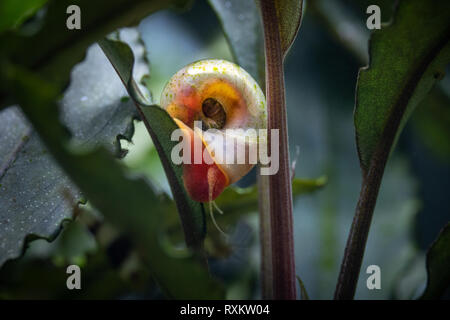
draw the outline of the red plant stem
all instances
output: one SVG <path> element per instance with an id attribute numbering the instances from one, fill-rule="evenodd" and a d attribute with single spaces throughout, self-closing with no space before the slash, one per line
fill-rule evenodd
<path id="1" fill-rule="evenodd" d="M 279 29 L 279 25 L 274 2 L 270 0 L 261 0 L 261 7 L 264 29 L 266 68 L 266 95 L 268 111 L 269 147 L 269 153 L 277 152 L 276 146 L 271 146 L 271 129 L 279 129 L 279 156 L 280 164 L 278 173 L 269 177 L 272 257 L 273 287 L 273 299 L 296 299 L 295 256 L 294 256 L 292 192 L 288 143 L 283 66 L 283 58 Z"/>
<path id="2" fill-rule="evenodd" d="M 259 217 L 261 252 L 261 298 L 265 300 L 269 300 L 273 299 L 273 279 L 271 235 L 270 203 L 269 182 L 269 176 L 258 173 L 258 177 Z"/>

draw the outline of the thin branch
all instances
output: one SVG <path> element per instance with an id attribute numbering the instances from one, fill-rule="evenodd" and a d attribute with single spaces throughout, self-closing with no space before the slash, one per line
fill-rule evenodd
<path id="1" fill-rule="evenodd" d="M 266 95 L 268 110 L 268 119 L 269 153 L 276 152 L 276 146 L 271 146 L 271 129 L 279 129 L 279 156 L 280 164 L 278 173 L 269 177 L 272 256 L 273 282 L 273 299 L 296 299 L 295 261 L 294 257 L 292 191 L 290 175 L 290 165 L 288 144 L 283 65 L 283 54 L 281 48 L 279 25 L 274 2 L 270 0 L 261 0 L 261 7 L 264 30 L 266 66 Z"/>
<path id="2" fill-rule="evenodd" d="M 346 246 L 336 289 L 334 299 L 339 300 L 349 300 L 353 299 L 356 289 L 365 249 L 372 218 L 382 178 L 382 173 L 378 175 L 371 175 L 363 179 L 360 195 Z"/>
<path id="3" fill-rule="evenodd" d="M 271 231 L 270 206 L 269 177 L 266 175 L 261 175 L 258 171 L 258 183 L 259 217 L 261 254 L 261 298 L 267 300 L 273 299 L 273 275 L 272 260 Z"/>
<path id="4" fill-rule="evenodd" d="M 418 87 L 421 80 L 426 71 L 434 60 L 447 44 L 450 34 L 450 27 L 438 40 L 435 45 L 428 50 L 427 54 L 423 56 L 418 66 L 411 72 L 401 93 L 393 106 L 378 143 L 374 151 L 367 169 L 362 162 L 363 178 L 361 190 L 355 214 L 345 250 L 337 285 L 334 298 L 337 299 L 353 299 L 355 293 L 370 226 L 386 164 L 403 120 L 409 104 Z M 359 147 L 358 135 L 356 134 L 359 158 L 362 159 Z M 355 106 L 358 107 L 358 99 Z"/>

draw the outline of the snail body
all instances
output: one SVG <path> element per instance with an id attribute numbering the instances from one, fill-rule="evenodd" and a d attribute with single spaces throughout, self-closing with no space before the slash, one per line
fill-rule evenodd
<path id="1" fill-rule="evenodd" d="M 207 202 L 214 200 L 223 190 L 227 186 L 237 181 L 250 171 L 256 161 L 250 161 L 248 156 L 242 161 L 230 161 L 229 156 L 233 157 L 239 148 L 249 151 L 260 143 L 265 143 L 265 136 L 259 134 L 258 129 L 265 129 L 267 120 L 266 104 L 264 95 L 256 82 L 246 71 L 235 64 L 224 60 L 210 59 L 192 63 L 177 72 L 166 85 L 161 96 L 160 104 L 169 114 L 183 132 L 183 138 L 191 144 L 190 163 L 183 163 L 183 179 L 186 189 L 193 200 Z M 196 163 L 194 157 L 194 141 L 200 142 L 203 159 Z M 253 130 L 255 135 L 247 136 L 239 133 Z M 201 123 L 200 127 L 194 126 Z"/>

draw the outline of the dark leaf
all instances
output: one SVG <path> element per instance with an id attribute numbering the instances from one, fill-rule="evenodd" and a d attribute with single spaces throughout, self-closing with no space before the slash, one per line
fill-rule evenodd
<path id="1" fill-rule="evenodd" d="M 348 8 L 343 1 L 314 0 L 308 3 L 307 10 L 315 15 L 323 25 L 331 36 L 351 53 L 356 58 L 362 63 L 367 64 L 368 59 L 367 44 L 370 32 L 365 25 L 361 21 L 359 17 L 354 15 L 352 11 Z"/>
<path id="2" fill-rule="evenodd" d="M 437 80 L 442 76 L 445 65 L 450 61 L 450 3 L 444 0 L 434 1 L 411 0 L 409 1 L 400 1 L 392 23 L 373 33 L 370 41 L 369 66 L 360 70 L 356 92 L 356 103 L 354 115 L 358 153 L 363 174 L 363 181 L 354 219 L 348 240 L 335 293 L 335 299 L 352 299 L 355 293 L 358 274 L 360 270 L 373 213 L 387 160 L 398 136 L 412 111 L 431 89 Z"/>
<path id="3" fill-rule="evenodd" d="M 82 59 L 85 54 L 87 47 L 102 37 L 116 30 L 117 28 L 136 24 L 143 18 L 153 12 L 172 7 L 184 7 L 187 1 L 181 0 L 155 0 L 151 1 L 147 0 L 51 0 L 46 7 L 45 15 L 42 19 L 42 25 L 36 25 L 31 35 L 27 32 L 7 32 L 0 37 L 1 48 L 0 52 L 4 52 L 14 63 L 22 65 L 38 73 L 43 77 L 56 83 L 63 87 L 68 83 L 70 72 L 73 66 Z M 81 30 L 69 30 L 66 26 L 66 20 L 69 16 L 66 12 L 67 7 L 71 5 L 78 5 L 81 10 Z M 18 0 L 13 3 L 17 5 Z"/>
<path id="4" fill-rule="evenodd" d="M 442 86 L 437 85 L 421 103 L 417 106 L 417 110 L 411 120 L 414 128 L 417 132 L 424 144 L 428 147 L 439 157 L 447 161 L 450 159 L 450 146 L 447 142 L 450 137 L 450 98 L 446 93 Z M 356 16 L 340 1 L 330 2 L 326 0 L 315 0 L 310 3 L 308 7 L 321 21 L 332 36 L 356 58 L 362 63 L 367 64 L 368 60 L 367 51 L 367 45 L 370 34 L 364 23 Z M 380 6 L 382 14 L 382 20 L 388 20 L 392 13 L 393 1 L 380 0 L 376 1 L 357 1 L 362 10 L 372 3 Z"/>
<path id="5" fill-rule="evenodd" d="M 398 135 L 405 123 L 409 115 L 442 76 L 445 66 L 450 60 L 450 1 L 430 1 L 412 0 L 410 1 L 401 1 L 392 24 L 373 33 L 370 42 L 370 63 L 368 68 L 361 69 L 358 80 L 355 113 L 355 122 L 358 150 L 362 169 L 366 173 L 371 165 L 379 164 L 387 158 Z"/>
<path id="6" fill-rule="evenodd" d="M 248 72 L 263 86 L 264 82 L 264 53 L 263 48 L 264 42 L 260 14 L 255 1 L 250 1 L 232 0 L 228 1 L 216 0 L 209 0 L 210 5 L 212 6 L 220 21 L 236 62 Z"/>
<path id="7" fill-rule="evenodd" d="M 6 260 L 20 255 L 26 235 L 51 239 L 56 235 L 63 220 L 71 218 L 73 209 L 82 199 L 78 190 L 53 159 L 36 133 L 17 107 L 10 107 L 0 112 L 0 145 L 2 152 L 0 159 L 0 225 L 4 226 L 0 231 L 0 266 Z M 115 78 L 115 72 L 99 47 L 95 45 L 88 49 L 86 60 L 73 68 L 71 84 L 61 100 L 61 118 L 73 136 L 72 145 L 85 148 L 89 148 L 101 145 L 120 157 L 125 154 L 126 150 L 121 149 L 119 139 L 130 140 L 133 133 L 133 121 L 138 115 L 132 101 L 123 102 L 122 97 L 128 95 L 120 80 Z M 138 76 L 148 73 L 148 66 L 143 60 L 142 46 L 138 42 L 138 33 L 132 29 L 127 29 L 120 32 L 122 38 L 126 39 L 135 50 L 141 52 L 136 68 Z"/>
<path id="8" fill-rule="evenodd" d="M 191 199 L 185 190 L 182 178 L 183 169 L 181 165 L 175 165 L 171 160 L 171 152 L 173 147 L 179 143 L 170 139 L 172 132 L 179 128 L 166 111 L 156 105 L 151 105 L 146 100 L 132 76 L 133 71 L 134 57 L 132 51 L 125 43 L 107 39 L 103 39 L 99 43 L 108 58 L 114 67 L 127 89 L 129 94 L 134 101 L 149 132 L 160 158 L 170 185 L 174 199 L 177 205 L 185 234 L 186 241 L 189 247 L 201 248 L 206 231 L 205 216 L 202 204 Z"/>
<path id="9" fill-rule="evenodd" d="M 52 239 L 59 230 L 64 219 L 71 218 L 73 209 L 81 199 L 81 194 L 52 158 L 36 133 L 29 124 L 18 107 L 10 107 L 0 112 L 0 145 L 2 151 L 0 157 L 0 266 L 8 259 L 15 258 L 21 254 L 26 236 L 31 235 Z"/>
<path id="10" fill-rule="evenodd" d="M 160 221 L 165 209 L 151 187 L 142 179 L 136 179 L 128 177 L 125 167 L 119 163 L 103 148 L 98 148 L 92 151 L 76 152 L 69 146 L 69 138 L 64 128 L 60 125 L 57 110 L 57 106 L 54 102 L 59 90 L 42 79 L 22 69 L 6 63 L 1 70 L 2 80 L 6 80 L 10 92 L 18 99 L 23 110 L 55 158 L 74 183 L 79 187 L 94 206 L 114 225 L 129 234 L 145 255 L 152 274 L 168 296 L 176 298 L 223 298 L 222 289 L 209 275 L 205 267 L 199 264 L 195 258 L 177 259 L 169 256 L 161 249 L 158 238 Z"/>
<path id="11" fill-rule="evenodd" d="M 447 224 L 442 230 L 427 252 L 427 257 L 426 264 L 428 277 L 426 289 L 420 299 L 439 299 L 450 286 L 450 224 Z"/>
<path id="12" fill-rule="evenodd" d="M 419 134 L 420 138 L 427 147 L 436 155 L 441 159 L 448 162 L 450 161 L 450 145 L 448 142 L 450 139 L 450 97 L 439 86 L 435 86 L 428 96 L 422 101 L 413 115 L 411 121 L 414 129 L 416 129 Z"/>

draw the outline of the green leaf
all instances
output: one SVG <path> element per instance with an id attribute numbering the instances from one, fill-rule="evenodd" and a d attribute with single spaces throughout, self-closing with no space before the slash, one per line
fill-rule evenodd
<path id="1" fill-rule="evenodd" d="M 235 215 L 242 216 L 248 213 L 257 211 L 258 207 L 258 190 L 256 186 L 251 186 L 253 187 L 243 188 L 231 187 L 224 190 L 224 192 L 214 201 L 225 214 L 217 217 L 217 221 L 229 220 Z M 326 177 L 321 177 L 317 179 L 305 179 L 295 178 L 292 183 L 293 196 L 299 196 L 314 192 L 325 186 L 326 182 Z M 236 218 L 232 219 L 236 221 Z"/>
<path id="2" fill-rule="evenodd" d="M 300 288 L 301 298 L 301 300 L 309 300 L 309 297 L 304 284 L 300 277 L 297 275 L 296 277 Z"/>
<path id="3" fill-rule="evenodd" d="M 424 144 L 434 152 L 436 156 L 445 161 L 450 161 L 450 146 L 447 142 L 450 137 L 450 97 L 444 90 L 443 86 L 437 85 L 432 90 L 417 107 L 411 118 L 412 127 L 417 133 Z M 367 54 L 367 44 L 370 33 L 365 24 L 361 24 L 357 16 L 353 15 L 351 8 L 346 8 L 346 5 L 340 1 L 331 2 L 326 0 L 316 0 L 309 4 L 308 9 L 318 17 L 328 33 L 338 42 L 357 58 L 361 62 L 367 64 L 368 59 Z M 379 5 L 382 13 L 382 21 L 391 16 L 393 2 L 389 0 L 367 1 L 362 2 L 358 0 L 356 5 L 364 10 L 368 5 L 373 4 Z"/>
<path id="4" fill-rule="evenodd" d="M 223 212 L 223 214 L 214 215 L 218 224 L 226 230 L 227 227 L 235 225 L 238 220 L 248 214 L 258 211 L 258 190 L 257 186 L 253 186 L 245 188 L 230 186 L 223 191 L 223 193 L 214 201 Z M 306 179 L 294 178 L 292 186 L 294 198 L 318 191 L 326 185 L 326 177 L 321 177 L 317 179 Z M 179 229 L 171 211 L 169 211 L 165 217 L 167 231 L 171 237 L 173 243 L 178 241 Z M 215 227 L 212 223 L 211 219 L 207 219 L 208 230 L 210 228 L 215 229 Z"/>
<path id="5" fill-rule="evenodd" d="M 450 139 L 450 98 L 439 86 L 435 86 L 428 96 L 422 101 L 413 115 L 411 121 L 414 129 L 416 129 L 419 135 L 419 138 L 438 158 L 450 163 L 450 145 L 448 142 Z"/>
<path id="6" fill-rule="evenodd" d="M 302 15 L 302 10 L 303 0 L 276 0 L 275 3 L 279 25 L 280 38 L 281 42 L 281 47 L 284 57 L 292 45 L 297 35 L 298 31 L 300 27 Z"/>
<path id="7" fill-rule="evenodd" d="M 257 79 L 260 85 L 264 85 L 264 53 L 263 48 L 264 42 L 260 14 L 255 1 L 251 1 L 231 0 L 227 1 L 217 0 L 208 0 L 220 20 L 223 30 L 227 39 L 236 62 L 254 77 L 254 79 Z"/>
<path id="8" fill-rule="evenodd" d="M 118 270 L 114 270 L 109 260 L 106 250 L 100 249 L 88 256 L 85 266 L 81 265 L 82 281 L 82 290 L 67 290 L 64 284 L 68 281 L 66 272 L 67 264 L 54 264 L 50 259 L 34 258 L 22 259 L 9 262 L 2 269 L 0 276 L 0 280 L 3 284 L 0 288 L 0 298 L 3 300 L 77 300 L 84 299 L 95 300 L 118 299 L 122 298 L 132 290 L 131 284 L 122 275 Z M 147 276 L 144 281 L 148 279 Z"/>
<path id="9" fill-rule="evenodd" d="M 370 42 L 370 62 L 369 67 L 360 70 L 357 87 L 355 115 L 355 122 L 358 151 L 363 172 L 366 173 L 372 165 L 386 161 L 392 147 L 407 119 L 416 106 L 426 95 L 444 72 L 444 68 L 450 60 L 450 2 L 444 0 L 440 1 L 430 1 L 413 0 L 400 2 L 392 24 L 373 33 Z"/>
<path id="10" fill-rule="evenodd" d="M 51 239 L 58 234 L 62 220 L 71 218 L 73 209 L 78 203 L 83 200 L 79 191 L 56 163 L 34 130 L 17 107 L 10 107 L 0 112 L 0 145 L 2 152 L 0 159 L 0 224 L 5 227 L 0 230 L 0 266 L 5 260 L 18 257 L 21 253 L 26 236 L 30 236 Z M 97 44 L 88 48 L 86 60 L 74 67 L 72 74 L 72 81 L 60 102 L 61 118 L 73 136 L 72 145 L 84 148 L 90 148 L 101 145 L 121 157 L 127 152 L 120 147 L 119 139 L 130 140 L 134 131 L 133 120 L 138 117 L 136 109 L 131 101 L 123 102 L 121 98 L 127 94 L 120 80 L 115 78 L 115 72 Z M 121 38 L 126 39 L 135 51 L 142 52 L 142 46 L 138 42 L 138 32 L 132 29 L 125 29 L 120 32 Z M 136 69 L 140 76 L 148 72 L 148 67 L 141 52 Z"/>
<path id="11" fill-rule="evenodd" d="M 159 289 L 151 278 L 147 266 L 141 262 L 138 255 L 130 254 L 125 261 L 129 262 L 133 261 L 133 267 L 127 268 L 116 264 L 110 253 L 111 245 L 105 246 L 102 242 L 94 238 L 94 234 L 98 234 L 97 230 L 104 230 L 104 224 L 97 220 L 91 223 L 96 223 L 96 229 L 90 229 L 91 224 L 87 224 L 86 217 L 92 213 L 82 210 L 79 219 L 66 224 L 61 234 L 54 242 L 50 244 L 42 240 L 32 242 L 23 259 L 10 261 L 1 268 L 0 281 L 2 285 L 0 289 L 0 298 L 9 300 L 20 299 L 37 299 L 46 300 L 57 299 L 61 300 L 86 299 L 119 299 L 131 293 L 139 293 L 145 289 L 146 294 L 153 295 L 155 291 Z M 81 268 L 82 278 L 82 290 L 67 290 L 64 285 L 61 289 L 61 283 L 65 283 L 67 278 L 66 269 L 69 264 L 76 264 Z M 133 277 L 129 276 L 132 271 Z M 107 228 L 112 228 L 108 224 Z"/>
<path id="12" fill-rule="evenodd" d="M 82 267 L 85 265 L 87 255 L 95 253 L 99 249 L 93 234 L 89 230 L 78 218 L 77 220 L 71 221 L 64 226 L 64 229 L 60 236 L 52 243 L 53 247 L 51 250 L 52 259 L 56 264 L 61 265 L 76 264 Z"/>
<path id="13" fill-rule="evenodd" d="M 219 225 L 224 227 L 233 225 L 241 218 L 247 214 L 258 211 L 258 189 L 256 185 L 251 187 L 245 188 L 230 187 L 224 190 L 224 191 L 215 201 L 217 205 L 225 214 L 216 215 L 216 220 Z M 292 182 L 292 187 L 293 197 L 297 197 L 318 191 L 326 185 L 326 177 L 321 177 L 317 179 L 305 179 L 295 178 Z M 208 219 L 208 228 L 213 228 L 212 224 Z"/>
<path id="14" fill-rule="evenodd" d="M 356 102 L 354 116 L 358 154 L 363 175 L 363 181 L 353 223 L 348 240 L 335 293 L 335 299 L 352 299 L 355 293 L 358 275 L 363 257 L 372 217 L 387 160 L 403 127 L 412 111 L 431 89 L 438 79 L 442 76 L 445 65 L 450 61 L 450 3 L 444 0 L 436 1 L 408 0 L 410 1 L 400 1 L 392 23 L 373 33 L 370 42 L 369 58 L 370 62 L 368 67 L 360 69 L 356 91 Z"/>
<path id="15" fill-rule="evenodd" d="M 149 14 L 159 10 L 174 7 L 184 7 L 188 1 L 182 0 L 98 0 L 94 1 L 88 0 L 51 0 L 47 5 L 45 15 L 42 19 L 42 25 L 37 25 L 31 35 L 26 32 L 7 32 L 0 37 L 0 51 L 7 55 L 13 63 L 22 65 L 31 70 L 38 73 L 43 77 L 63 87 L 67 84 L 72 67 L 84 57 L 87 47 L 102 37 L 114 31 L 120 27 L 136 24 Z M 71 5 L 78 5 L 81 10 L 81 30 L 69 30 L 66 26 L 66 20 L 69 16 L 66 12 L 67 7 Z"/>
<path id="16" fill-rule="evenodd" d="M 58 89 L 46 82 L 41 78 L 28 72 L 21 68 L 8 64 L 4 64 L 1 69 L 1 76 L 6 82 L 10 91 L 19 101 L 24 112 L 58 162 L 74 183 L 79 187 L 94 206 L 113 224 L 128 234 L 146 255 L 148 264 L 153 275 L 168 296 L 176 298 L 219 298 L 223 297 L 222 289 L 209 275 L 205 267 L 199 264 L 195 258 L 177 259 L 169 256 L 161 249 L 158 238 L 160 221 L 165 213 L 165 207 L 161 205 L 159 198 L 145 181 L 141 178 L 129 178 L 125 167 L 119 163 L 103 148 L 81 152 L 74 151 L 64 127 L 60 125 L 55 100 L 58 95 Z"/>
<path id="17" fill-rule="evenodd" d="M 411 119 L 412 127 L 418 134 L 423 143 L 434 152 L 437 156 L 445 161 L 450 161 L 450 146 L 447 142 L 450 137 L 450 98 L 446 93 L 442 86 L 437 85 L 432 90 L 418 106 Z M 367 46 L 368 39 L 370 35 L 369 31 L 357 16 L 353 15 L 351 8 L 346 8 L 346 5 L 340 1 L 331 2 L 326 0 L 316 0 L 309 4 L 308 9 L 318 17 L 328 33 L 338 42 L 350 52 L 360 62 L 367 64 L 368 59 Z M 367 8 L 368 5 L 373 4 L 379 5 L 382 13 L 382 21 L 390 17 L 393 5 L 392 1 L 381 0 L 375 1 L 362 1 L 357 0 L 357 5 L 362 9 Z"/>
<path id="18" fill-rule="evenodd" d="M 441 231 L 438 236 L 429 249 L 427 253 L 426 267 L 428 276 L 426 288 L 420 299 L 439 299 L 450 286 L 450 224 L 447 224 Z"/>
<path id="19" fill-rule="evenodd" d="M 4 31 L 9 29 L 13 29 L 19 27 L 26 19 L 35 14 L 37 10 L 41 8 L 48 0 L 23 0 L 19 1 L 15 0 L 2 0 L 0 3 L 0 34 Z"/>
<path id="20" fill-rule="evenodd" d="M 185 190 L 182 178 L 183 169 L 181 165 L 175 165 L 171 160 L 171 152 L 173 148 L 179 142 L 170 140 L 172 132 L 179 128 L 165 110 L 156 105 L 151 105 L 146 101 L 132 76 L 133 72 L 134 56 L 130 48 L 123 42 L 106 39 L 102 39 L 99 43 L 107 57 L 113 65 L 135 103 L 157 150 L 162 163 L 171 188 L 174 199 L 176 203 L 183 227 L 187 245 L 196 248 L 202 248 L 203 240 L 206 233 L 206 229 L 205 216 L 202 204 L 191 199 Z"/>

